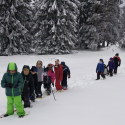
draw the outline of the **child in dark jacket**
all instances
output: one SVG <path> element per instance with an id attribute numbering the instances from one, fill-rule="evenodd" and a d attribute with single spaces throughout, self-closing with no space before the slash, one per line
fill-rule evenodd
<path id="1" fill-rule="evenodd" d="M 51 91 L 51 84 L 52 84 L 54 88 L 55 74 L 53 70 L 53 64 L 48 64 L 47 69 L 46 67 L 44 71 L 46 72 L 44 76 L 44 88 L 46 89 L 47 95 L 50 95 Z"/>
<path id="2" fill-rule="evenodd" d="M 30 70 L 29 66 L 25 65 L 24 64 L 22 74 L 24 82 L 22 90 L 22 99 L 24 102 L 24 108 L 30 107 L 30 100 L 29 99 L 30 95 L 33 96 L 34 92 L 34 81 L 32 75 L 30 74 Z"/>
<path id="3" fill-rule="evenodd" d="M 96 71 L 97 75 L 97 79 L 95 80 L 99 80 L 100 79 L 100 75 L 104 78 L 102 79 L 106 79 L 104 73 L 103 75 L 104 71 L 104 64 L 103 59 L 100 59 L 100 61 L 97 66 Z"/>
<path id="4" fill-rule="evenodd" d="M 62 83 L 63 90 L 67 90 L 67 75 L 69 79 L 70 77 L 70 71 L 69 67 L 65 65 L 65 62 L 61 62 L 61 63 L 63 70 L 63 79 L 61 85 Z"/>
<path id="5" fill-rule="evenodd" d="M 109 71 L 111 78 L 113 75 L 113 68 L 115 72 L 116 70 L 115 64 L 112 57 L 111 59 L 110 57 L 110 61 L 108 63 L 107 67 L 109 67 Z"/>
<path id="6" fill-rule="evenodd" d="M 36 96 L 38 96 L 37 88 L 38 84 L 38 80 L 37 71 L 37 67 L 36 66 L 32 66 L 31 70 L 30 70 L 32 77 L 33 75 L 34 82 L 34 86 L 35 92 L 34 96 L 33 96 L 29 99 L 32 99 L 30 100 L 34 102 Z M 36 94 L 36 95 L 35 96 L 35 94 Z"/>

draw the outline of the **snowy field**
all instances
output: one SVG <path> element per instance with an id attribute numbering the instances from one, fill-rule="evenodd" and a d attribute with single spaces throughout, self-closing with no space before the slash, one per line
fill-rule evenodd
<path id="1" fill-rule="evenodd" d="M 11 123 L 13 125 L 33 125 L 37 124 L 46 125 L 125 125 L 125 51 L 120 51 L 117 47 L 113 46 L 111 48 L 102 50 L 98 52 L 92 51 L 73 51 L 73 53 L 69 55 L 38 55 L 20 56 L 0 57 L 0 79 L 2 79 L 2 75 L 6 72 L 7 66 L 9 62 L 17 62 L 18 70 L 21 72 L 23 65 L 29 65 L 31 66 L 36 65 L 36 60 L 42 60 L 45 66 L 49 63 L 54 63 L 56 58 L 61 60 L 59 61 L 65 61 L 69 67 L 71 71 L 71 78 L 72 79 L 68 80 L 69 90 L 61 93 L 55 91 L 55 88 L 53 88 L 55 93 L 56 101 L 54 101 L 53 96 L 48 96 L 43 99 L 32 104 L 34 108 L 27 109 L 25 110 L 30 110 L 30 115 L 23 118 L 24 119 L 19 119 L 16 114 L 12 116 L 6 118 L 0 119 L 0 125 L 7 125 Z M 100 58 L 104 59 L 105 64 L 109 64 L 108 63 L 109 58 L 114 56 L 118 52 L 121 58 L 122 64 L 118 70 L 118 74 L 113 77 L 106 77 L 106 81 L 102 79 L 96 82 L 96 72 L 95 70 Z M 6 113 L 6 103 L 7 103 L 4 89 L 0 87 L 0 114 Z"/>

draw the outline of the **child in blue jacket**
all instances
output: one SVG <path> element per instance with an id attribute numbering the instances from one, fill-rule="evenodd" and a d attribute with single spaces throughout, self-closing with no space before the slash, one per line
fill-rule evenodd
<path id="1" fill-rule="evenodd" d="M 104 78 L 102 79 L 106 79 L 104 73 L 103 75 L 104 71 L 104 64 L 103 59 L 100 59 L 100 61 L 97 66 L 96 71 L 97 75 L 97 79 L 95 80 L 99 80 L 100 79 L 100 75 Z"/>

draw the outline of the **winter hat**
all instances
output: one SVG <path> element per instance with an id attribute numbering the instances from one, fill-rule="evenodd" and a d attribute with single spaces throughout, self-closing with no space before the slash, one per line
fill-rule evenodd
<path id="1" fill-rule="evenodd" d="M 51 67 L 52 69 L 53 65 L 54 64 L 49 63 L 47 67 Z"/>
<path id="2" fill-rule="evenodd" d="M 59 63 L 59 59 L 57 59 L 56 58 L 55 63 Z"/>
<path id="3" fill-rule="evenodd" d="M 16 63 L 12 62 L 8 64 L 7 71 L 12 70 L 17 70 L 17 66 Z"/>
<path id="4" fill-rule="evenodd" d="M 116 53 L 116 56 L 119 56 L 119 53 Z"/>
<path id="5" fill-rule="evenodd" d="M 30 70 L 30 67 L 28 65 L 24 65 L 23 68 L 23 70 L 26 69 Z"/>
<path id="6" fill-rule="evenodd" d="M 36 66 L 32 66 L 31 71 L 33 72 L 37 72 L 37 67 Z"/>
<path id="7" fill-rule="evenodd" d="M 38 59 L 37 64 L 41 64 L 42 67 L 43 63 L 40 59 L 39 61 Z"/>
<path id="8" fill-rule="evenodd" d="M 113 58 L 110 58 L 111 61 L 113 61 Z"/>
<path id="9" fill-rule="evenodd" d="M 61 62 L 61 65 L 65 66 L 65 62 Z"/>
<path id="10" fill-rule="evenodd" d="M 103 59 L 101 59 L 99 60 L 103 62 Z"/>

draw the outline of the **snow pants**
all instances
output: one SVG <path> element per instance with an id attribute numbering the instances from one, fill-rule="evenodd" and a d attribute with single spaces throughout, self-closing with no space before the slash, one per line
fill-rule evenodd
<path id="1" fill-rule="evenodd" d="M 40 95 L 38 96 L 42 96 L 42 90 L 41 89 L 43 82 L 38 82 L 37 89 L 37 96 Z"/>
<path id="2" fill-rule="evenodd" d="M 55 84 L 56 90 L 62 90 L 61 80 L 60 82 L 60 80 L 56 80 Z"/>
<path id="3" fill-rule="evenodd" d="M 100 75 L 104 78 L 105 78 L 105 75 L 103 74 L 101 74 L 102 73 L 98 71 L 97 74 L 97 79 L 100 79 Z"/>
<path id="4" fill-rule="evenodd" d="M 46 89 L 46 90 L 51 92 L 51 83 L 46 84 L 45 82 L 44 84 L 44 89 Z"/>
<path id="5" fill-rule="evenodd" d="M 117 70 L 113 72 L 116 74 L 117 74 L 118 65 L 115 64 L 116 69 Z"/>
<path id="6" fill-rule="evenodd" d="M 27 92 L 23 92 L 22 95 L 22 99 L 24 102 L 24 108 L 30 107 L 30 102 L 29 95 L 29 91 L 25 91 Z"/>
<path id="7" fill-rule="evenodd" d="M 17 115 L 20 116 L 22 115 L 25 116 L 25 113 L 24 108 L 22 102 L 21 95 L 19 96 L 7 96 L 7 110 L 6 114 L 11 115 L 15 114 L 14 113 L 14 105 L 13 105 L 14 103 L 17 110 Z"/>
<path id="8" fill-rule="evenodd" d="M 67 87 L 67 76 L 68 75 L 64 76 L 62 81 L 61 84 L 63 87 Z"/>
<path id="9" fill-rule="evenodd" d="M 110 76 L 113 76 L 113 69 L 109 69 Z"/>

